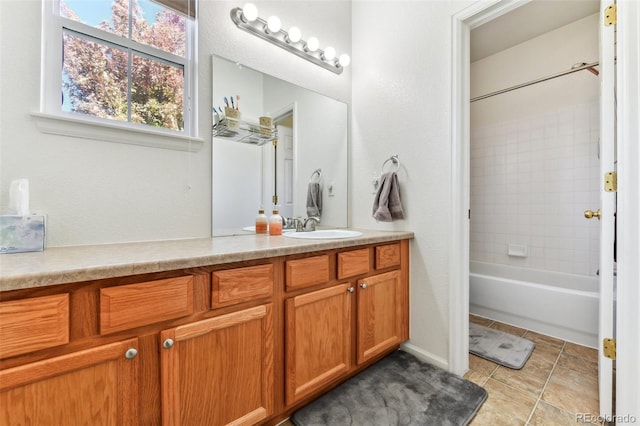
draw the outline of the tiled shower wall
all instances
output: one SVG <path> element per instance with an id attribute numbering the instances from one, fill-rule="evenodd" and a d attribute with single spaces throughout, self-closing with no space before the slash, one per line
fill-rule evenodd
<path id="1" fill-rule="evenodd" d="M 594 102 L 545 111 L 539 115 L 472 128 L 471 133 L 471 225 L 470 252 L 471 260 L 529 267 L 576 274 L 595 275 L 598 269 L 599 255 L 599 220 L 584 218 L 584 209 L 599 209 L 599 169 L 598 148 L 599 118 L 598 103 Z M 508 256 L 509 244 L 524 247 L 525 257 Z"/>

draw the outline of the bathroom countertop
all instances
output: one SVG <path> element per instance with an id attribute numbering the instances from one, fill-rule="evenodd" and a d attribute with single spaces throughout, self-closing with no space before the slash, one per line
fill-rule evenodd
<path id="1" fill-rule="evenodd" d="M 317 251 L 393 241 L 413 238 L 414 233 L 405 231 L 382 231 L 358 229 L 363 235 L 352 238 L 325 240 L 295 239 L 282 236 L 254 235 L 256 234 L 193 239 L 146 242 L 47 248 L 43 252 L 0 254 L 0 291 L 16 290 L 108 278 L 214 265 Z"/>

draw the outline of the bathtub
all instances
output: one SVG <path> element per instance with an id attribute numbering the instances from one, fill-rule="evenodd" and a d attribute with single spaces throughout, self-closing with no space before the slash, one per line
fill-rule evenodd
<path id="1" fill-rule="evenodd" d="M 471 261 L 470 265 L 469 288 L 470 312 L 476 315 L 503 322 L 590 347 L 598 347 L 599 285 L 598 277 L 571 274 Z"/>

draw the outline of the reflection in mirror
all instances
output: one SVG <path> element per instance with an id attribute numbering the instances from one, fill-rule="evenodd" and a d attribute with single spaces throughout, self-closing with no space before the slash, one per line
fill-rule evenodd
<path id="1" fill-rule="evenodd" d="M 347 108 L 346 104 L 214 55 L 213 60 L 213 92 L 214 124 L 225 116 L 225 97 L 229 107 L 238 113 L 239 122 L 225 120 L 214 129 L 212 152 L 213 171 L 212 226 L 214 236 L 242 234 L 250 233 L 259 209 L 270 215 L 274 205 L 284 217 L 307 218 L 309 191 L 313 192 L 315 182 L 319 182 L 321 190 L 321 216 L 320 226 L 336 228 L 347 227 Z M 260 117 L 270 117 L 277 132 L 276 142 L 266 141 L 257 137 L 241 138 L 245 128 L 259 129 Z M 238 128 L 223 132 L 219 131 L 226 123 L 239 124 Z M 236 112 L 226 109 L 229 117 Z"/>

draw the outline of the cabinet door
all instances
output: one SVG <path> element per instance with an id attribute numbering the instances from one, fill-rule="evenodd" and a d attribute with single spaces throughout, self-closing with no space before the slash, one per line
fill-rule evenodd
<path id="1" fill-rule="evenodd" d="M 0 425 L 133 425 L 138 423 L 138 361 L 136 356 L 137 338 L 105 345 L 0 371 L 0 420 Z"/>
<path id="2" fill-rule="evenodd" d="M 274 363 L 272 305 L 267 304 L 162 331 L 161 373 L 162 415 L 163 425 L 205 425 L 209 426 L 226 425 L 253 425 L 273 414 L 274 398 Z"/>
<path id="3" fill-rule="evenodd" d="M 401 325 L 403 304 L 401 299 L 400 274 L 398 270 L 358 280 L 357 285 L 357 360 L 359 364 L 401 343 Z"/>
<path id="4" fill-rule="evenodd" d="M 286 360 L 286 403 L 291 404 L 298 401 L 348 371 L 350 367 L 352 334 L 351 323 L 352 289 L 347 283 L 305 294 L 286 300 L 286 324 L 285 328 Z"/>

